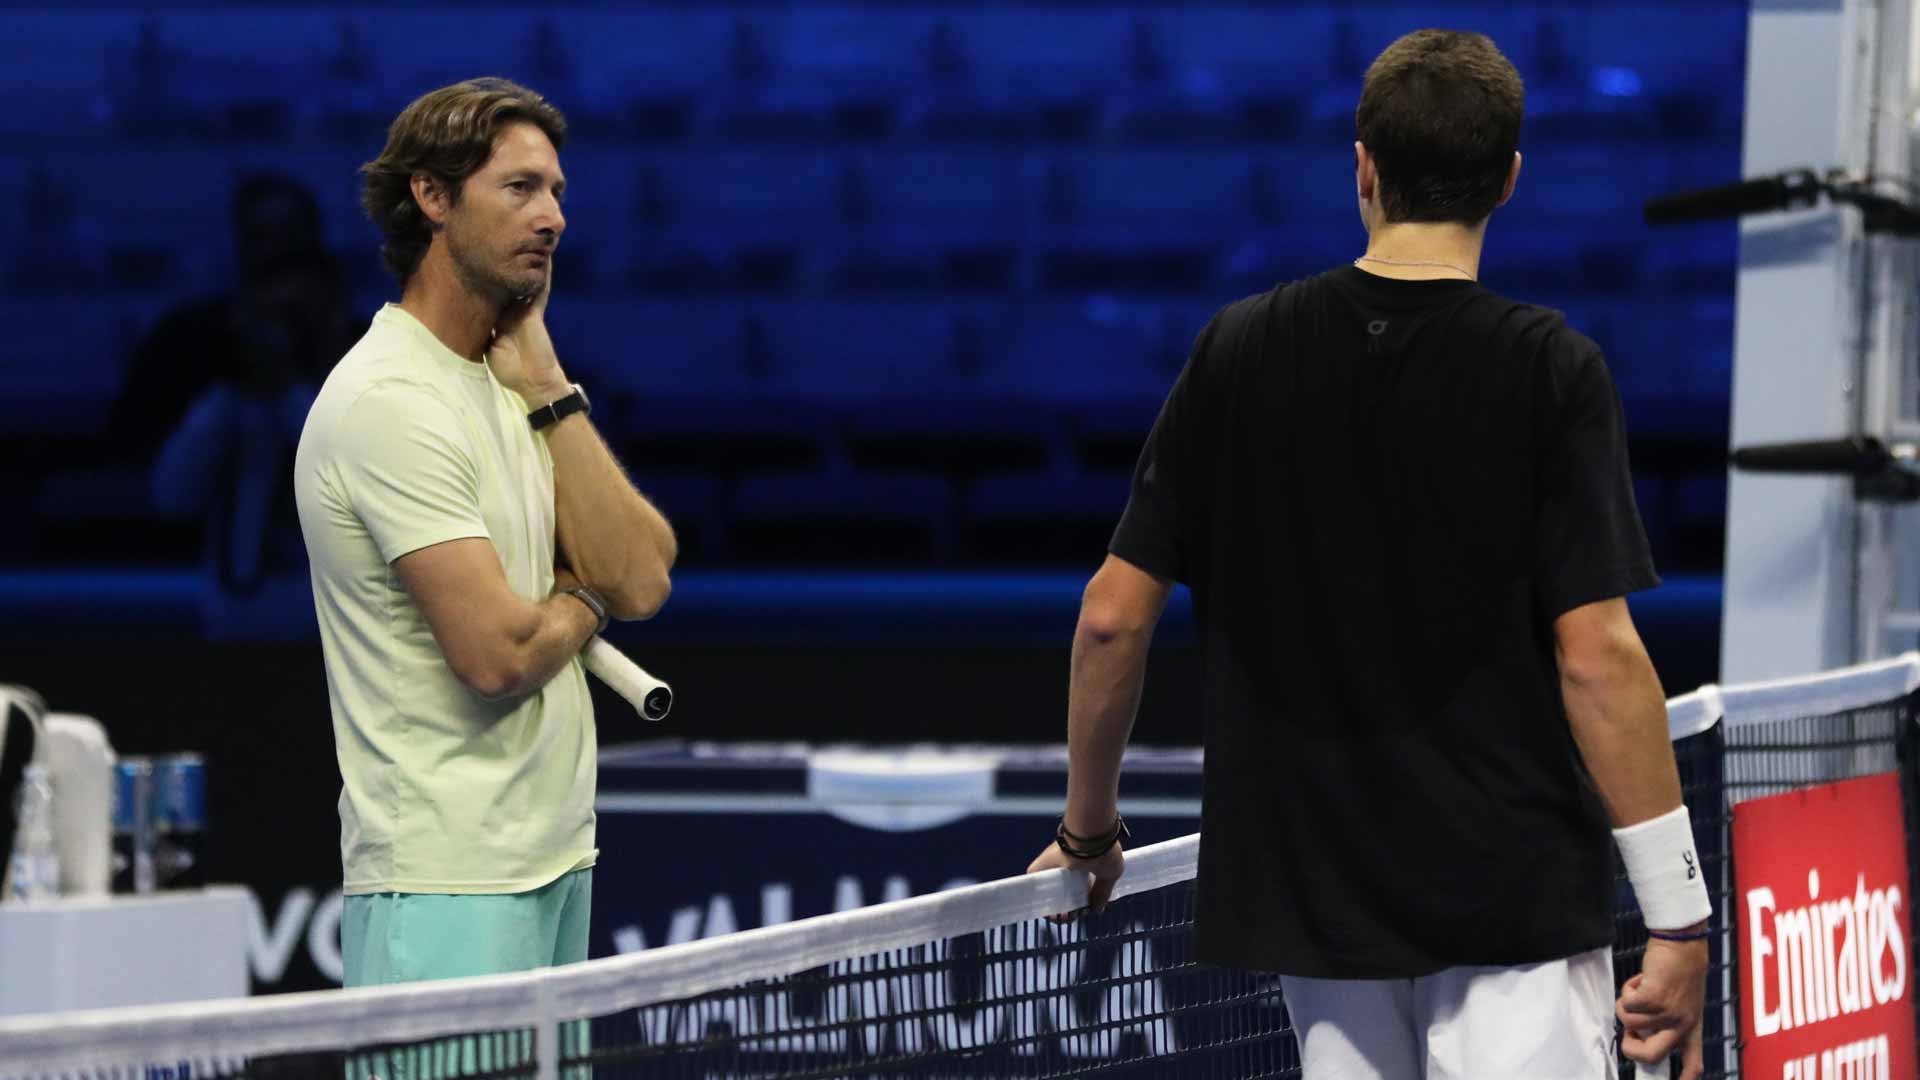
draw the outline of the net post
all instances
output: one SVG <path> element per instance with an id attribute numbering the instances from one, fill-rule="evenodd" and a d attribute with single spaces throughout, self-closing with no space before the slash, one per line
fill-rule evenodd
<path id="1" fill-rule="evenodd" d="M 554 987 L 550 980 L 542 979 L 535 986 L 536 1012 L 534 1030 L 534 1043 L 536 1063 L 536 1080 L 559 1080 L 560 1024 Z"/>
<path id="2" fill-rule="evenodd" d="M 1907 888 L 1913 896 L 1914 882 L 1920 879 L 1920 689 L 1909 692 L 1901 702 L 1895 744 L 1907 838 L 1908 874 Z M 1920 964 L 1920 939 L 1909 943 L 1909 964 Z M 1915 995 L 1915 1014 L 1920 1017 L 1920 995 Z"/>
<path id="3" fill-rule="evenodd" d="M 1721 857 L 1718 894 L 1722 900 L 1718 913 L 1723 963 L 1721 971 L 1722 1017 L 1719 1070 L 1728 1075 L 1737 1075 L 1741 1041 L 1737 972 L 1739 949 L 1739 918 L 1732 836 L 1733 796 L 1727 785 L 1727 732 L 1724 724 L 1716 724 L 1711 736 L 1716 770 L 1715 794 Z"/>

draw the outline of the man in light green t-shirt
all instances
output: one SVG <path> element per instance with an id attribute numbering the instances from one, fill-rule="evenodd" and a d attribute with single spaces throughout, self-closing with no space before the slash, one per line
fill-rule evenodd
<path id="1" fill-rule="evenodd" d="M 538 95 L 507 81 L 483 78 L 436 90 L 410 105 L 393 123 L 382 155 L 364 167 L 363 205 L 384 234 L 383 257 L 403 288 L 326 380 L 307 420 L 296 459 L 296 500 L 308 550 L 342 778 L 343 958 L 348 986 L 517 970 L 584 959 L 594 857 L 595 726 L 579 652 L 609 618 L 648 618 L 665 603 L 676 545 L 667 521 L 632 485 L 591 424 L 584 392 L 565 378 L 544 325 L 554 251 L 562 232 L 564 118 Z"/>

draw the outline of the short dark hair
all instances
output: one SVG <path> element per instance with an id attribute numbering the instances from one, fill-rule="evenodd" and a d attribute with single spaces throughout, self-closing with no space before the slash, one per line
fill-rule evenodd
<path id="1" fill-rule="evenodd" d="M 410 187 L 414 175 L 425 174 L 448 191 L 450 200 L 457 202 L 461 185 L 490 159 L 498 136 L 510 123 L 529 122 L 542 129 L 557 151 L 566 143 L 567 126 L 563 115 L 539 94 L 504 78 L 472 79 L 432 91 L 413 102 L 393 121 L 381 156 L 360 167 L 364 178 L 361 200 L 364 210 L 383 233 L 382 258 L 404 288 L 430 247 L 432 230 Z"/>
<path id="2" fill-rule="evenodd" d="M 1524 110 L 1524 85 L 1517 71 L 1489 37 L 1478 33 L 1425 29 L 1400 37 L 1381 53 L 1366 72 L 1356 116 L 1357 137 L 1373 157 L 1379 170 L 1379 200 L 1387 221 L 1478 223 L 1490 215 L 1500 200 L 1518 142 Z"/>

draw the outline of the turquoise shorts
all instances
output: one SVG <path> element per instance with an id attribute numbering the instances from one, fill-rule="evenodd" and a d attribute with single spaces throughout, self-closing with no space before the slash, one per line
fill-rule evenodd
<path id="1" fill-rule="evenodd" d="M 345 897 L 341 928 L 345 986 L 355 987 L 521 971 L 587 960 L 592 884 L 591 867 L 570 872 L 539 889 L 513 894 L 378 893 Z M 406 1080 L 410 1077 L 452 1076 L 511 1067 L 533 1061 L 529 1032 L 480 1034 L 365 1055 L 348 1068 L 348 1077 L 377 1076 L 385 1080 Z M 562 1025 L 562 1055 L 585 1051 L 586 1024 Z"/>

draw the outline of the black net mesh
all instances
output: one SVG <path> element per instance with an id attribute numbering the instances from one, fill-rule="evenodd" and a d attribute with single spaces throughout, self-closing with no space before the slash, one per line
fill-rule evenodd
<path id="1" fill-rule="evenodd" d="M 576 1061 L 595 1065 L 595 1077 L 906 1077 L 945 1080 L 967 1077 L 1165 1077 L 1168 1060 L 1177 1058 L 1182 1077 L 1297 1077 L 1298 1063 L 1275 979 L 1196 964 L 1192 958 L 1193 885 L 1191 881 L 1115 901 L 1106 911 L 1063 924 L 1035 920 L 925 945 L 857 957 L 793 975 L 595 1019 L 592 1050 Z"/>
<path id="2" fill-rule="evenodd" d="M 225 1058 L 214 1057 L 108 1064 L 47 1075 L 47 1080 L 277 1080 L 530 1080 L 538 1074 L 536 1031 L 529 1029 L 477 1032 L 403 1043 L 355 1044 L 349 1034 L 338 1041 L 343 1044 L 327 1051 Z M 572 1025 L 572 1037 L 581 1040 L 569 1047 L 563 1040 L 563 1052 L 584 1045 L 584 1024 Z"/>
<path id="3" fill-rule="evenodd" d="M 1896 771 L 1900 766 L 1901 732 L 1912 724 L 1912 699 L 1902 700 L 1821 715 L 1750 724 L 1723 725 L 1725 789 L 1733 803 L 1837 781 Z"/>
<path id="4" fill-rule="evenodd" d="M 493 1032 L 412 1043 L 363 1048 L 339 1055 L 339 1070 L 333 1074 L 347 1080 L 444 1080 L 455 1077 L 477 1080 L 509 1080 L 536 1076 L 535 1032 L 529 1029 L 504 1032 Z M 255 1069 L 252 1075 L 259 1080 L 267 1080 L 269 1073 Z"/>

